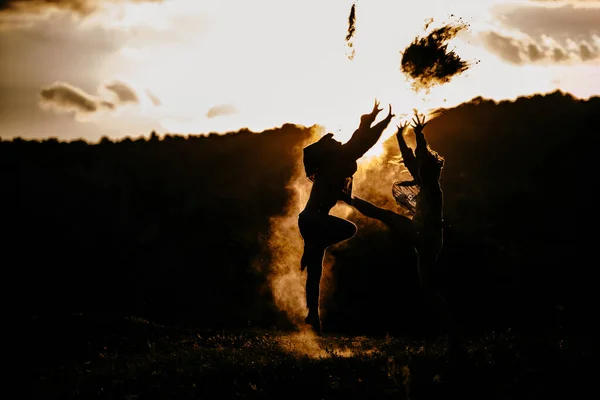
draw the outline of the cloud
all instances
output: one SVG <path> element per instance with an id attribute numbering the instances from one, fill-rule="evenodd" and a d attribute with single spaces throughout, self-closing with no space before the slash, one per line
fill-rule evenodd
<path id="1" fill-rule="evenodd" d="M 119 81 L 112 81 L 114 82 L 107 83 L 103 85 L 103 88 L 111 92 L 115 95 L 117 100 L 119 104 L 129 103 L 139 103 L 139 98 L 134 89 L 127 84 L 123 82 Z"/>
<path id="2" fill-rule="evenodd" d="M 596 3 L 596 4 L 600 1 L 596 0 L 529 0 L 536 3 L 576 3 L 574 4 L 581 3 L 592 4 Z"/>
<path id="3" fill-rule="evenodd" d="M 212 118 L 220 116 L 229 115 L 237 113 L 239 111 L 232 105 L 228 104 L 224 104 L 222 105 L 218 105 L 210 108 L 206 114 L 207 118 Z"/>
<path id="4" fill-rule="evenodd" d="M 145 92 L 147 96 L 151 101 L 154 106 L 158 106 L 162 105 L 162 103 L 158 97 L 153 93 L 150 90 L 146 89 Z"/>
<path id="5" fill-rule="evenodd" d="M 164 0 L 0 0 L 0 30 L 12 30 L 24 28 L 29 28 L 38 22 L 58 13 L 74 16 L 80 18 L 86 18 L 100 11 L 107 6 L 116 6 L 128 3 L 160 3 Z"/>
<path id="6" fill-rule="evenodd" d="M 515 39 L 508 37 L 492 31 L 490 31 L 481 33 L 485 47 L 492 52 L 498 55 L 503 59 L 513 64 L 522 64 L 523 62 L 520 43 Z"/>
<path id="7" fill-rule="evenodd" d="M 133 3 L 162 2 L 162 0 L 2 0 L 0 3 L 0 13 L 5 14 L 13 13 L 18 14 L 22 13 L 29 14 L 43 14 L 49 11 L 59 10 L 72 12 L 81 16 L 86 16 L 91 14 L 101 8 L 104 4 Z"/>
<path id="8" fill-rule="evenodd" d="M 500 5 L 494 8 L 493 12 L 500 26 L 497 30 L 482 32 L 481 37 L 486 48 L 510 63 L 518 65 L 536 63 L 548 64 L 583 63 L 594 61 L 600 59 L 600 1 L 566 1 L 538 0 L 527 4 L 520 4 Z"/>
<path id="9" fill-rule="evenodd" d="M 569 3 L 556 6 L 553 1 L 546 1 L 547 5 L 516 5 L 496 7 L 494 13 L 497 18 L 506 28 L 515 29 L 535 39 L 547 36 L 561 42 L 569 39 L 578 41 L 589 40 L 591 36 L 600 34 L 600 1 L 581 1 L 576 3 Z"/>
<path id="10" fill-rule="evenodd" d="M 83 90 L 68 83 L 59 81 L 43 88 L 40 93 L 40 105 L 42 109 L 51 110 L 58 112 L 73 112 L 76 119 L 82 121 L 93 114 L 105 110 L 116 110 L 121 107 L 131 104 L 140 104 L 140 98 L 137 92 L 131 85 L 119 80 L 112 80 L 101 85 L 98 89 L 98 95 L 89 94 Z M 160 100 L 146 89 L 146 94 L 150 100 L 155 106 L 160 105 Z"/>
<path id="11" fill-rule="evenodd" d="M 89 94 L 84 91 L 65 82 L 56 82 L 40 90 L 40 106 L 44 109 L 51 109 L 58 112 L 74 112 L 76 117 L 82 117 L 104 109 L 114 109 L 116 105 L 103 99 Z"/>
<path id="12" fill-rule="evenodd" d="M 600 38 L 594 36 L 590 42 L 586 41 L 577 42 L 569 40 L 562 44 L 549 37 L 545 36 L 537 40 L 526 36 L 519 38 L 513 36 L 492 31 L 481 32 L 481 37 L 486 48 L 508 62 L 517 65 L 537 63 L 552 63 L 556 64 L 565 63 L 583 63 L 600 59 Z"/>

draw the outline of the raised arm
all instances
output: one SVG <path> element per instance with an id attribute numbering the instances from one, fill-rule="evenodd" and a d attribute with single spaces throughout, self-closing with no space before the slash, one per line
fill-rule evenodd
<path id="1" fill-rule="evenodd" d="M 374 102 L 373 108 L 370 113 L 362 115 L 360 119 L 361 121 L 358 129 L 368 129 L 375 120 L 377 116 L 382 110 L 383 109 L 379 107 L 380 103 L 376 98 Z"/>
<path id="2" fill-rule="evenodd" d="M 408 127 L 408 123 L 403 123 L 405 124 L 398 125 L 398 130 L 396 136 L 402 157 L 403 162 L 415 181 L 418 181 L 419 178 L 417 162 L 414 154 L 412 149 L 405 142 L 403 134 L 407 127 Z"/>
<path id="3" fill-rule="evenodd" d="M 423 130 L 427 123 L 425 121 L 425 116 L 421 116 L 421 119 L 415 109 L 415 118 L 413 118 L 413 130 L 415 134 L 416 143 L 416 147 L 415 152 L 417 156 L 421 153 L 426 152 L 428 144 L 423 133 Z"/>
<path id="4" fill-rule="evenodd" d="M 370 114 L 366 114 L 361 117 L 361 122 L 359 127 L 353 134 L 351 138 L 347 143 L 343 145 L 346 152 L 350 158 L 356 160 L 363 156 L 379 139 L 383 131 L 389 124 L 394 115 L 390 104 L 388 115 L 383 120 L 371 127 L 370 125 L 374 120 L 377 114 L 382 110 L 378 108 L 378 102 L 376 101 L 374 109 Z"/>

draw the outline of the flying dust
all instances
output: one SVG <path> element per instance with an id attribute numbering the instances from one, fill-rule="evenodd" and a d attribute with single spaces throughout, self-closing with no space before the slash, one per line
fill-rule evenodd
<path id="1" fill-rule="evenodd" d="M 303 324 L 307 311 L 305 295 L 306 272 L 300 272 L 300 261 L 303 250 L 303 240 L 298 229 L 298 215 L 307 201 L 311 187 L 311 182 L 305 177 L 302 162 L 301 151 L 298 151 L 296 168 L 287 188 L 289 195 L 287 207 L 283 215 L 277 216 L 270 219 L 269 239 L 268 244 L 271 256 L 270 271 L 268 278 L 268 283 L 276 306 L 287 314 L 288 319 L 295 325 L 300 328 L 300 332 L 285 336 L 278 340 L 281 347 L 285 350 L 298 355 L 307 356 L 316 358 L 327 357 L 327 353 L 321 346 L 315 333 Z M 300 149 L 321 137 L 324 133 L 322 128 L 313 127 L 309 139 L 304 143 L 298 144 Z M 327 272 L 331 269 L 324 265 L 323 283 L 327 282 Z"/>
<path id="2" fill-rule="evenodd" d="M 270 271 L 268 281 L 276 306 L 286 313 L 291 322 L 298 326 L 302 325 L 306 315 L 305 285 L 306 279 L 305 272 L 300 272 L 300 260 L 303 250 L 303 241 L 298 229 L 298 216 L 308 199 L 312 183 L 306 178 L 302 164 L 301 151 L 298 152 L 296 169 L 287 187 L 289 196 L 287 206 L 283 214 L 271 218 L 268 244 L 271 257 Z M 362 196 L 383 200 L 386 206 L 394 204 L 391 194 L 391 184 L 401 171 L 401 166 L 392 160 L 397 153 L 391 145 L 386 147 L 390 147 L 380 156 L 360 159 L 355 177 L 356 191 Z M 331 256 L 325 255 L 321 298 L 326 297 L 331 289 L 329 282 L 328 268 L 334 261 Z M 317 140 L 324 134 L 324 129 L 313 127 L 310 137 L 306 142 L 299 145 L 301 149 L 308 144 Z M 352 210 L 349 206 L 339 205 L 332 210 L 332 215 L 343 217 L 348 216 Z"/>
<path id="3" fill-rule="evenodd" d="M 321 129 L 313 127 L 306 142 L 298 144 L 296 151 L 296 166 L 287 188 L 288 194 L 288 202 L 283 214 L 271 218 L 268 241 L 271 259 L 268 281 L 275 304 L 279 309 L 285 312 L 292 323 L 299 326 L 303 323 L 306 309 L 305 290 L 305 278 L 304 273 L 300 271 L 300 261 L 303 250 L 303 240 L 298 229 L 298 216 L 307 200 L 309 195 L 311 182 L 305 177 L 302 165 L 302 148 L 322 136 Z"/>
<path id="4" fill-rule="evenodd" d="M 334 338 L 317 337 L 312 330 L 307 327 L 298 332 L 287 335 L 283 335 L 277 338 L 278 343 L 281 349 L 298 357 L 308 357 L 317 359 L 328 358 L 334 356 L 348 358 L 357 355 L 357 349 L 352 349 L 348 346 L 341 346 L 339 341 Z M 361 354 L 371 354 L 377 350 L 372 349 L 369 351 L 360 351 Z"/>
<path id="5" fill-rule="evenodd" d="M 271 218 L 268 243 L 271 259 L 268 278 L 268 283 L 276 306 L 287 314 L 288 319 L 299 328 L 299 332 L 283 336 L 279 344 L 287 351 L 300 355 L 318 358 L 330 356 L 334 354 L 338 356 L 351 356 L 352 352 L 342 349 L 333 350 L 336 346 L 333 341 L 324 347 L 323 339 L 315 335 L 313 331 L 303 324 L 307 312 L 305 296 L 306 272 L 300 272 L 300 260 L 303 250 L 303 241 L 298 228 L 298 216 L 308 199 L 312 183 L 306 178 L 302 164 L 301 151 L 297 151 L 297 164 L 287 188 L 289 195 L 287 207 L 282 215 Z M 359 159 L 358 171 L 355 175 L 356 190 L 359 195 L 390 208 L 395 205 L 391 193 L 391 185 L 400 170 L 400 166 L 392 160 L 393 156 L 389 150 L 398 146 L 390 147 L 381 156 Z M 326 305 L 334 289 L 332 270 L 335 259 L 327 252 L 324 261 L 323 275 L 321 283 L 321 303 Z M 325 133 L 323 128 L 313 127 L 309 138 L 303 143 L 299 143 L 299 149 L 317 140 Z M 339 205 L 332 210 L 332 214 L 345 218 L 353 211 L 349 206 Z M 373 224 L 377 222 L 361 220 L 358 224 L 360 229 L 365 224 Z M 323 315 L 327 315 L 325 307 Z"/>
<path id="6" fill-rule="evenodd" d="M 291 352 L 312 357 L 326 357 L 333 354 L 323 347 L 323 338 L 317 337 L 311 330 L 304 326 L 304 318 L 307 312 L 305 296 L 306 274 L 300 271 L 300 261 L 303 250 L 303 241 L 298 229 L 298 216 L 309 197 L 311 184 L 304 174 L 301 151 L 298 151 L 295 171 L 287 187 L 289 195 L 287 207 L 282 215 L 271 218 L 268 243 L 271 259 L 268 282 L 276 306 L 287 314 L 288 319 L 301 330 L 297 333 L 282 336 L 279 342 L 280 346 Z M 463 60 L 453 51 L 449 51 L 447 42 L 463 30 L 467 28 L 467 24 L 461 22 L 445 25 L 434 30 L 425 37 L 415 39 L 402 54 L 401 71 L 413 80 L 412 85 L 415 91 L 424 89 L 426 92 L 434 86 L 447 83 L 454 77 L 468 69 L 469 64 Z M 392 194 L 392 184 L 396 181 L 410 178 L 400 162 L 396 139 L 393 135 L 384 140 L 383 151 L 375 156 L 360 159 L 354 183 L 355 193 L 382 207 L 403 212 L 395 203 Z M 331 272 L 335 260 L 327 252 L 325 257 L 321 287 L 321 301 L 325 300 L 332 293 L 333 283 Z M 356 17 L 356 1 L 352 6 L 348 20 L 349 26 L 346 41 L 352 53 L 347 57 L 352 60 L 354 56 L 354 40 Z M 341 205 L 332 209 L 332 214 L 340 217 L 357 216 L 349 206 Z M 313 127 L 310 136 L 305 143 L 298 144 L 302 148 L 325 134 L 324 129 Z M 356 221 L 360 232 L 363 227 L 378 225 L 375 221 L 358 217 Z M 350 356 L 352 352 L 341 349 L 337 355 Z M 434 20 L 429 20 L 425 27 L 426 31 Z M 343 242 L 340 246 L 345 247 L 349 243 Z"/>
<path id="7" fill-rule="evenodd" d="M 426 36 L 422 37 L 417 36 L 411 44 L 410 43 L 402 53 L 400 70 L 413 81 L 411 83 L 414 91 L 423 90 L 427 92 L 434 86 L 448 83 L 455 77 L 467 70 L 471 65 L 452 50 L 448 50 L 448 41 L 454 38 L 461 32 L 467 29 L 469 25 L 464 22 L 459 18 L 457 22 L 449 23 L 433 30 Z M 431 18 L 426 21 L 425 32 L 433 22 Z"/>
<path id="8" fill-rule="evenodd" d="M 354 38 L 356 28 L 355 23 L 356 25 L 356 2 L 354 2 L 351 7 L 350 13 L 348 19 L 348 31 L 345 40 L 347 44 L 349 52 L 347 55 L 348 59 L 352 61 L 355 57 Z"/>

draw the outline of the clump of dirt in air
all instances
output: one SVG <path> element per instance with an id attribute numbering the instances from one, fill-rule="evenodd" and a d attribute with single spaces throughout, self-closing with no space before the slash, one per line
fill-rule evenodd
<path id="1" fill-rule="evenodd" d="M 350 51 L 347 55 L 348 59 L 353 60 L 355 55 L 354 43 L 353 41 L 356 28 L 355 26 L 356 22 L 356 3 L 357 2 L 353 3 L 351 8 L 350 13 L 348 20 L 349 25 L 347 34 L 345 39 L 348 47 Z"/>
<path id="2" fill-rule="evenodd" d="M 412 80 L 412 86 L 415 91 L 423 90 L 427 91 L 437 85 L 448 83 L 451 79 L 467 70 L 471 65 L 452 50 L 448 50 L 448 41 L 452 39 L 459 33 L 468 28 L 467 24 L 460 19 L 455 23 L 447 24 L 430 32 L 427 36 L 421 37 L 417 36 L 411 44 L 402 52 L 401 71 Z M 433 20 L 429 19 L 424 27 L 426 31 Z"/>

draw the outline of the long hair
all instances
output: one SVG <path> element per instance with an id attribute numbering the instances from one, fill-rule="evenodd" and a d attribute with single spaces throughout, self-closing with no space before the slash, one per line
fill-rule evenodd
<path id="1" fill-rule="evenodd" d="M 420 181 L 422 186 L 426 182 L 438 181 L 440 177 L 445 164 L 445 159 L 438 153 L 434 150 L 427 146 L 427 151 L 418 158 L 419 172 Z"/>

